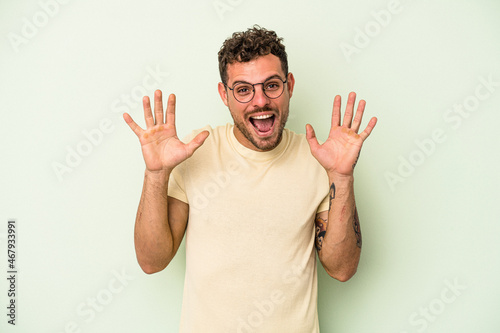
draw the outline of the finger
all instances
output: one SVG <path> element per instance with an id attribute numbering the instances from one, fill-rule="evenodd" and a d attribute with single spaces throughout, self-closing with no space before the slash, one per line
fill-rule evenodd
<path id="1" fill-rule="evenodd" d="M 167 104 L 166 117 L 166 124 L 171 125 L 174 129 L 175 127 L 175 117 L 176 101 L 176 97 L 174 94 L 170 94 L 168 100 Z"/>
<path id="2" fill-rule="evenodd" d="M 144 96 L 143 98 L 143 102 L 144 116 L 146 124 L 146 128 L 148 129 L 154 126 L 154 120 L 150 104 L 150 100 L 148 96 Z"/>
<path id="3" fill-rule="evenodd" d="M 315 132 L 313 128 L 310 124 L 307 124 L 306 127 L 306 138 L 308 143 L 310 147 L 311 152 L 316 151 L 320 146 L 320 145 L 316 137 Z"/>
<path id="4" fill-rule="evenodd" d="M 186 146 L 188 153 L 189 157 L 190 156 L 204 143 L 206 139 L 209 135 L 209 131 L 202 131 L 202 132 L 195 136 Z"/>
<path id="5" fill-rule="evenodd" d="M 349 128 L 351 125 L 353 114 L 354 106 L 356 98 L 356 94 L 353 92 L 351 92 L 348 97 L 348 100 L 346 105 L 346 109 L 344 115 L 342 127 L 347 127 Z"/>
<path id="6" fill-rule="evenodd" d="M 334 101 L 332 114 L 331 125 L 332 129 L 335 127 L 340 126 L 340 122 L 341 114 L 340 110 L 341 106 L 341 97 L 342 96 L 339 95 L 335 96 Z"/>
<path id="7" fill-rule="evenodd" d="M 128 113 L 125 113 L 124 112 L 123 117 L 125 121 L 135 134 L 139 137 L 141 136 L 144 131 L 141 127 L 136 124 L 132 118 Z"/>
<path id="8" fill-rule="evenodd" d="M 364 111 L 366 105 L 366 101 L 362 100 L 360 100 L 358 104 L 358 106 L 351 128 L 357 133 L 359 130 L 361 124 Z"/>
<path id="9" fill-rule="evenodd" d="M 165 123 L 164 122 L 163 111 L 162 94 L 161 90 L 156 90 L 154 96 L 154 105 L 155 119 L 155 123 L 156 125 Z"/>
<path id="10" fill-rule="evenodd" d="M 367 126 L 363 132 L 359 134 L 363 141 L 369 136 L 375 126 L 377 122 L 377 118 L 376 117 L 372 117 L 369 122 Z"/>

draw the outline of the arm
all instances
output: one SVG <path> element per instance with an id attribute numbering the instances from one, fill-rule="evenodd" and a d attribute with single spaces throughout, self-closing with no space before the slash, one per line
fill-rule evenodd
<path id="1" fill-rule="evenodd" d="M 182 143 L 176 135 L 175 122 L 175 95 L 169 96 L 165 119 L 164 123 L 162 96 L 161 91 L 157 90 L 155 94 L 155 119 L 153 117 L 148 96 L 143 98 L 144 112 L 147 130 L 140 128 L 127 113 L 123 114 L 125 121 L 138 137 L 141 145 L 142 152 L 146 166 L 143 189 L 137 213 L 134 234 L 135 247 L 137 259 L 143 271 L 149 274 L 163 270 L 173 258 L 183 238 L 188 218 L 188 204 L 167 196 L 169 176 L 174 167 L 191 156 L 197 148 L 201 146 L 208 135 L 207 131 L 201 132 L 187 144 Z"/>
<path id="2" fill-rule="evenodd" d="M 353 181 L 354 183 L 353 172 L 363 143 L 375 126 L 377 119 L 372 118 L 364 131 L 358 135 L 365 104 L 363 100 L 359 102 L 357 111 L 353 121 L 353 112 L 356 94 L 350 92 L 342 126 L 340 126 L 341 113 L 340 108 L 341 101 L 339 96 L 335 97 L 332 115 L 332 125 L 328 139 L 321 146 L 317 140 L 312 126 L 307 125 L 307 138 L 311 149 L 311 153 L 326 170 L 329 178 L 330 188 L 330 203 L 329 210 L 316 215 L 316 246 L 321 263 L 329 275 L 341 281 L 348 281 L 356 272 L 360 256 L 362 240 L 358 216 L 354 196 Z"/>
<path id="3" fill-rule="evenodd" d="M 138 262 L 144 272 L 150 274 L 158 272 L 162 270 L 170 263 L 178 249 L 183 238 L 188 218 L 188 204 L 171 197 L 167 197 L 168 189 L 168 180 L 170 173 L 166 172 L 152 173 L 146 169 L 142 193 L 137 212 L 134 233 L 134 237 L 135 249 Z"/>
<path id="4" fill-rule="evenodd" d="M 359 221 L 354 197 L 353 184 L 353 178 L 335 181 L 330 179 L 330 206 L 329 210 L 317 214 L 315 222 L 316 226 L 316 248 L 321 262 L 328 274 L 340 281 L 344 282 L 351 278 L 356 272 L 360 256 L 362 242 Z"/>

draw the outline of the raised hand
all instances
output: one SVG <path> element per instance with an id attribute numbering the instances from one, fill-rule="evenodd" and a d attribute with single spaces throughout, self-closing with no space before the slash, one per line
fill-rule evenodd
<path id="1" fill-rule="evenodd" d="M 176 133 L 175 120 L 175 95 L 171 94 L 168 99 L 165 121 L 164 118 L 162 96 L 162 91 L 156 90 L 154 97 L 154 119 L 151 108 L 149 97 L 145 96 L 143 99 L 143 106 L 146 125 L 146 130 L 143 129 L 135 123 L 131 116 L 127 113 L 123 114 L 124 119 L 129 126 L 138 137 L 141 143 L 141 147 L 147 170 L 152 172 L 164 170 L 170 171 L 176 166 L 191 156 L 196 149 L 200 147 L 208 136 L 208 131 L 203 131 L 193 138 L 189 143 L 185 144 L 179 140 Z"/>
<path id="2" fill-rule="evenodd" d="M 341 98 L 338 94 L 334 100 L 331 124 L 331 128 L 327 139 L 321 146 L 317 141 L 314 130 L 310 124 L 306 124 L 306 135 L 312 154 L 325 169 L 329 175 L 344 176 L 352 176 L 363 142 L 370 134 L 377 122 L 377 118 L 372 117 L 364 131 L 358 134 L 366 102 L 362 100 L 358 103 L 358 107 L 353 121 L 353 113 L 356 97 L 356 93 L 352 92 L 349 95 L 342 125 L 340 124 L 341 116 Z"/>

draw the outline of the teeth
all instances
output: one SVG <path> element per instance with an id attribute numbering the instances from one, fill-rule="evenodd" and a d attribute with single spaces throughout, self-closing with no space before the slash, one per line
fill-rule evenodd
<path id="1" fill-rule="evenodd" d="M 262 115 L 260 116 L 253 116 L 250 118 L 255 119 L 266 119 L 272 117 L 272 115 Z"/>

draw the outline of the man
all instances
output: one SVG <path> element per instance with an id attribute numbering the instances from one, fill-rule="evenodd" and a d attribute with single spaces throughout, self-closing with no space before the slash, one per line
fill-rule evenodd
<path id="1" fill-rule="evenodd" d="M 146 167 L 143 190 L 135 224 L 135 244 L 138 263 L 147 274 L 163 270 L 174 256 L 186 232 L 186 273 L 180 332 L 318 332 L 316 251 L 328 275 L 345 282 L 356 272 L 361 250 L 361 236 L 353 189 L 353 172 L 363 143 L 376 124 L 376 118 L 372 118 L 364 131 L 358 134 L 365 105 L 364 101 L 359 102 L 354 118 L 355 93 L 349 93 L 346 110 L 341 125 L 340 96 L 334 98 L 331 128 L 328 139 L 320 146 L 311 126 L 306 125 L 306 136 L 293 133 L 285 128 L 295 81 L 293 74 L 288 71 L 287 57 L 282 41 L 274 32 L 255 26 L 226 40 L 219 53 L 219 66 L 222 82 L 217 85 L 220 97 L 231 113 L 235 124 L 195 131 L 184 143 L 177 138 L 175 126 L 175 95 L 169 95 L 164 121 L 161 91 L 156 91 L 153 117 L 148 96 L 143 99 L 146 131 L 139 127 L 127 113 L 123 118 L 139 138 Z"/>

